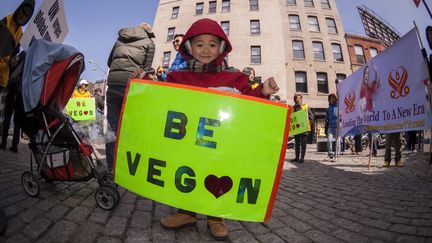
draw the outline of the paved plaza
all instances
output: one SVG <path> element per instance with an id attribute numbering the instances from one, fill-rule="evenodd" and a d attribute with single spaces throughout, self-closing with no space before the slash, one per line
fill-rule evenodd
<path id="1" fill-rule="evenodd" d="M 227 242 L 420 242 L 432 242 L 432 172 L 426 177 L 428 166 L 423 153 L 413 153 L 403 152 L 404 167 L 382 168 L 383 160 L 383 149 L 379 150 L 378 157 L 372 159 L 370 171 L 367 166 L 368 161 L 367 152 L 357 155 L 343 155 L 336 163 L 324 161 L 326 154 L 316 152 L 315 145 L 309 145 L 305 163 L 301 164 L 288 162 L 293 156 L 293 151 L 288 149 L 279 190 L 271 220 L 264 223 L 253 223 L 227 220 L 230 233 Z M 141 197 L 120 188 L 121 201 L 113 211 L 105 211 L 97 207 L 94 197 L 95 190 L 98 186 L 96 181 L 76 183 L 43 183 L 40 195 L 36 198 L 28 197 L 21 187 L 21 174 L 29 168 L 29 150 L 27 144 L 20 144 L 19 153 L 0 150 L 0 205 L 8 216 L 8 227 L 4 235 L 0 237 L 0 242 L 81 242 L 205 242 L 213 240 L 207 227 L 205 217 L 200 215 L 196 226 L 189 226 L 176 231 L 163 229 L 158 222 L 161 218 L 172 213 L 174 209 Z"/>

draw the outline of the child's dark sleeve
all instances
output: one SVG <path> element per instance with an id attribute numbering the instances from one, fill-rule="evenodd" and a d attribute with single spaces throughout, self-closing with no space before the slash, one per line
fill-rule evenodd
<path id="1" fill-rule="evenodd" d="M 263 84 L 261 84 L 254 89 L 251 86 L 248 82 L 247 77 L 246 75 L 240 75 L 238 79 L 236 81 L 235 88 L 241 92 L 241 94 L 252 96 L 269 99 L 270 96 L 264 96 L 262 93 Z"/>

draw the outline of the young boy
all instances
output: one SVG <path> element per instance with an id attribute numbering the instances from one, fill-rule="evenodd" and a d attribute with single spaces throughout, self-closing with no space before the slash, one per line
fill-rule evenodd
<path id="1" fill-rule="evenodd" d="M 238 71 L 228 70 L 224 65 L 224 57 L 233 49 L 226 35 L 218 23 L 209 19 L 201 19 L 192 24 L 181 42 L 179 51 L 187 63 L 188 70 L 182 70 L 174 71 L 168 74 L 167 81 L 170 82 L 229 91 L 258 97 L 267 98 L 272 94 L 276 93 L 279 89 L 274 79 L 270 78 L 254 89 L 250 86 L 246 75 Z M 197 222 L 195 213 L 180 210 L 177 214 L 161 219 L 160 224 L 167 228 L 177 228 Z M 209 216 L 207 224 L 213 237 L 217 239 L 225 239 L 228 235 L 227 226 L 223 219 Z"/>

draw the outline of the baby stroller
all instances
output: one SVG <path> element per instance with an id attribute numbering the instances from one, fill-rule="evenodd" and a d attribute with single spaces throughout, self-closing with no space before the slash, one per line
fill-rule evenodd
<path id="1" fill-rule="evenodd" d="M 16 119 L 23 130 L 30 138 L 29 147 L 31 151 L 30 160 L 30 170 L 23 173 L 21 181 L 25 192 L 30 196 L 37 197 L 40 191 L 42 177 L 46 182 L 59 181 L 87 181 L 93 178 L 97 179 L 99 186 L 95 193 L 96 202 L 102 209 L 110 210 L 118 204 L 120 197 L 111 175 L 105 168 L 94 152 L 92 146 L 86 143 L 74 129 L 72 119 L 62 112 L 70 98 L 82 71 L 84 70 L 84 59 L 83 55 L 70 46 L 48 42 L 44 40 L 35 40 L 27 51 L 21 78 L 17 78 L 17 98 L 15 110 Z"/>

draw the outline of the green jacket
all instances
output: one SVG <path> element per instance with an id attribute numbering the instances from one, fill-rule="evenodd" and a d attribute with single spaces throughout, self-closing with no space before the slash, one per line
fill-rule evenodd
<path id="1" fill-rule="evenodd" d="M 119 85 L 126 86 L 129 79 L 135 70 L 142 69 L 146 71 L 150 69 L 151 67 L 155 51 L 155 47 L 154 43 L 151 39 L 152 36 L 147 33 L 143 28 L 139 27 L 133 28 L 124 28 L 119 31 L 119 36 L 111 52 L 107 63 L 110 70 L 108 77 L 108 85 Z"/>

